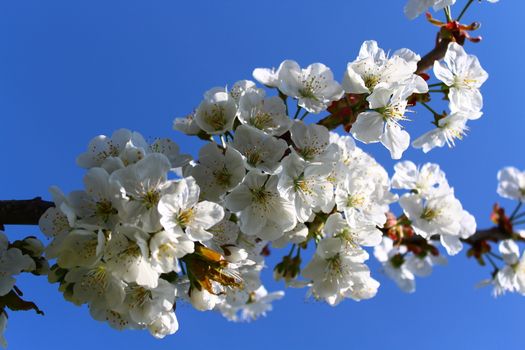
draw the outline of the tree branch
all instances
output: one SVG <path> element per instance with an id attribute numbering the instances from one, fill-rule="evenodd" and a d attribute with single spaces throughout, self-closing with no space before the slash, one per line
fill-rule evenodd
<path id="1" fill-rule="evenodd" d="M 525 240 L 519 236 L 515 234 L 510 234 L 504 230 L 496 226 L 491 228 L 477 231 L 471 236 L 465 239 L 459 239 L 464 243 L 466 243 L 473 246 L 478 244 L 483 241 L 487 241 L 498 242 L 507 239 L 512 239 L 521 241 Z M 403 238 L 401 239 L 400 244 L 405 245 L 424 245 L 428 243 L 426 239 L 418 235 L 412 235 L 414 236 Z M 438 240 L 440 239 L 439 235 L 435 235 L 430 238 L 430 240 Z"/>
<path id="2" fill-rule="evenodd" d="M 48 208 L 54 207 L 54 203 L 52 202 L 42 200 L 40 196 L 29 200 L 0 200 L 0 226 L 7 225 L 38 225 L 39 219 Z"/>
<path id="3" fill-rule="evenodd" d="M 448 46 L 452 39 L 442 38 L 438 32 L 438 35 L 434 49 L 433 49 L 424 56 L 420 60 L 417 65 L 417 69 L 415 74 L 420 74 L 433 67 L 435 61 L 442 59 L 445 55 L 447 51 Z"/>

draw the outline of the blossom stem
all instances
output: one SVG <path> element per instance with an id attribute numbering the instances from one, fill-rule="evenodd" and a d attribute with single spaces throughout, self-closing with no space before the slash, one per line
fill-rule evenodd
<path id="1" fill-rule="evenodd" d="M 515 220 L 524 216 L 525 216 L 525 212 L 521 212 L 523 213 L 520 213 L 514 216 L 513 219 L 514 220 Z"/>
<path id="2" fill-rule="evenodd" d="M 497 259 L 501 261 L 503 261 L 503 258 L 500 256 L 494 253 L 489 251 L 489 252 L 486 253 Z"/>
<path id="3" fill-rule="evenodd" d="M 436 87 L 441 86 L 444 84 L 440 82 L 440 83 L 429 84 L 428 87 Z"/>
<path id="4" fill-rule="evenodd" d="M 491 257 L 490 255 L 486 255 L 487 259 L 491 264 L 494 267 L 495 271 L 498 271 L 499 269 L 495 262 L 494 261 Z"/>
<path id="5" fill-rule="evenodd" d="M 297 104 L 297 106 L 295 114 L 293 119 L 297 119 L 298 116 L 300 111 L 301 111 L 302 107 Z"/>
<path id="6" fill-rule="evenodd" d="M 512 213 L 509 219 L 512 221 L 514 218 L 515 220 L 516 215 L 520 209 L 522 205 L 522 204 L 521 200 L 517 205 L 516 207 Z"/>
<path id="7" fill-rule="evenodd" d="M 300 120 L 303 120 L 309 113 L 310 112 L 306 111 L 304 113 L 300 118 Z"/>
<path id="8" fill-rule="evenodd" d="M 288 257 L 291 257 L 292 256 L 294 251 L 295 251 L 296 245 L 297 244 L 293 244 L 288 255 Z"/>
<path id="9" fill-rule="evenodd" d="M 440 114 L 438 113 L 426 103 L 421 101 L 420 100 L 420 104 L 423 106 L 432 113 L 433 113 L 434 116 L 439 116 Z"/>
<path id="10" fill-rule="evenodd" d="M 448 6 L 444 8 L 444 10 L 447 22 L 452 22 L 452 19 L 450 6 Z"/>
<path id="11" fill-rule="evenodd" d="M 280 90 L 278 90 L 278 94 L 279 96 L 282 100 L 285 105 L 286 109 L 286 113 L 288 116 L 289 111 L 288 108 L 287 97 L 288 99 L 287 95 L 283 94 Z"/>
<path id="12" fill-rule="evenodd" d="M 467 4 L 465 6 L 460 13 L 460 14 L 457 19 L 458 23 L 459 22 L 469 7 L 473 2 L 475 0 L 468 0 Z"/>
<path id="13" fill-rule="evenodd" d="M 513 225 L 518 225 L 525 224 L 525 220 L 522 220 L 514 222 L 513 221 Z"/>

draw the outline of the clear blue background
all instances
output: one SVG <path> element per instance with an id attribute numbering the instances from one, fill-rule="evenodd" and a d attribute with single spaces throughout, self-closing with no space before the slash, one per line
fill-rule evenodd
<path id="1" fill-rule="evenodd" d="M 251 77 L 252 68 L 277 66 L 283 59 L 292 58 L 304 65 L 320 61 L 331 67 L 339 80 L 348 62 L 354 59 L 363 40 L 374 39 L 385 49 L 408 47 L 423 55 L 432 47 L 436 29 L 425 22 L 423 16 L 411 22 L 402 15 L 405 0 L 348 1 L 264 0 L 196 1 L 34 0 L 0 1 L 0 199 L 29 198 L 39 195 L 49 199 L 47 188 L 55 183 L 67 192 L 80 188 L 83 172 L 74 162 L 92 137 L 125 127 L 138 131 L 151 140 L 158 136 L 175 138 L 186 152 L 197 153 L 199 144 L 171 130 L 173 117 L 187 115 L 199 102 L 204 90 Z M 199 313 L 187 305 L 178 305 L 177 313 L 181 327 L 177 334 L 158 341 L 145 332 L 117 332 L 89 317 L 87 310 L 65 302 L 55 285 L 48 285 L 44 278 L 20 278 L 19 286 L 47 313 L 43 318 L 30 312 L 10 313 L 7 336 L 11 349 L 125 349 L 295 348 L 308 349 L 331 348 L 360 349 L 368 348 L 489 349 L 504 345 L 505 349 L 523 349 L 524 297 L 511 294 L 495 300 L 488 289 L 477 290 L 473 286 L 491 272 L 465 257 L 464 252 L 449 260 L 449 266 L 436 268 L 431 277 L 417 280 L 417 293 L 405 294 L 378 272 L 378 264 L 371 262 L 374 275 L 383 283 L 376 298 L 362 302 L 345 301 L 336 308 L 304 298 L 304 290 L 288 290 L 286 299 L 275 303 L 275 310 L 255 323 L 233 324 L 214 313 Z M 484 118 L 470 123 L 471 133 L 454 149 L 437 149 L 426 155 L 416 150 L 407 151 L 404 159 L 439 162 L 466 208 L 477 217 L 480 228 L 489 226 L 488 214 L 494 201 L 500 201 L 495 191 L 497 170 L 509 164 L 525 169 L 524 155 L 523 82 L 525 75 L 522 60 L 525 29 L 521 24 L 525 2 L 505 0 L 496 5 L 475 3 L 465 19 L 482 21 L 483 43 L 466 45 L 469 52 L 477 55 L 491 76 L 483 88 L 485 99 Z M 430 115 L 419 109 L 407 126 L 414 137 L 430 127 Z M 384 147 L 365 147 L 391 172 L 393 163 Z M 37 233 L 37 227 L 7 227 L 7 233 L 14 238 Z M 266 270 L 269 290 L 283 287 L 270 281 L 271 272 Z M 273 261 L 281 253 L 273 250 Z M 459 8 L 467 1 L 459 0 Z"/>

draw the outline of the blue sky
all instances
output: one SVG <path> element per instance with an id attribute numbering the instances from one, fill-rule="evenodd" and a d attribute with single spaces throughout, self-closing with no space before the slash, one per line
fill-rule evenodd
<path id="1" fill-rule="evenodd" d="M 171 130 L 172 118 L 185 115 L 199 103 L 204 90 L 251 77 L 252 68 L 277 66 L 283 59 L 294 59 L 304 66 L 317 61 L 330 66 L 339 80 L 348 62 L 354 59 L 363 40 L 376 39 L 385 50 L 407 47 L 423 55 L 432 47 L 436 29 L 420 18 L 410 22 L 401 12 L 405 1 L 266 0 L 261 2 L 236 0 L 222 1 L 46 0 L 0 1 L 0 142 L 1 148 L 0 199 L 42 197 L 49 198 L 48 187 L 55 184 L 67 192 L 81 187 L 83 171 L 75 165 L 75 157 L 83 151 L 92 137 L 123 127 L 139 131 L 147 138 L 173 137 L 187 153 L 197 154 L 199 144 Z M 65 302 L 55 285 L 48 285 L 44 278 L 22 277 L 19 284 L 28 299 L 35 300 L 46 313 L 45 318 L 29 313 L 11 313 L 7 333 L 10 349 L 108 349 L 116 347 L 130 349 L 206 348 L 257 349 L 295 347 L 305 349 L 340 347 L 355 349 L 388 347 L 394 349 L 421 347 L 428 349 L 465 348 L 490 349 L 504 342 L 506 349 L 523 348 L 520 336 L 525 305 L 523 297 L 511 294 L 495 300 L 488 289 L 477 290 L 473 286 L 491 272 L 465 257 L 464 253 L 449 259 L 449 266 L 436 268 L 430 278 L 418 279 L 416 293 L 408 296 L 378 272 L 377 263 L 371 263 L 374 276 L 383 284 L 376 298 L 358 303 L 347 300 L 335 308 L 305 298 L 305 290 L 290 290 L 267 317 L 249 324 L 234 324 L 213 313 L 199 313 L 187 305 L 178 305 L 177 313 L 181 327 L 178 333 L 159 342 L 144 332 L 118 332 L 90 318 L 86 309 Z M 440 163 L 465 208 L 476 216 L 480 227 L 490 226 L 488 215 L 495 200 L 511 207 L 511 203 L 498 199 L 496 192 L 496 172 L 506 164 L 525 169 L 523 132 L 525 124 L 520 105 L 523 95 L 520 81 L 525 75 L 521 59 L 525 29 L 521 24 L 525 2 L 504 0 L 495 5 L 475 2 L 464 21 L 481 21 L 482 44 L 467 44 L 467 51 L 476 54 L 491 76 L 482 89 L 485 98 L 484 117 L 470 123 L 471 133 L 453 149 L 437 149 L 426 155 L 412 148 L 403 157 L 419 163 L 430 161 Z M 430 127 L 430 115 L 417 108 L 408 129 L 414 137 Z M 363 146 L 391 173 L 393 163 L 384 147 Z M 7 234 L 14 238 L 37 233 L 37 227 L 7 227 Z M 270 280 L 271 270 L 264 274 L 270 290 L 283 286 Z M 280 254 L 274 250 L 271 262 Z"/>

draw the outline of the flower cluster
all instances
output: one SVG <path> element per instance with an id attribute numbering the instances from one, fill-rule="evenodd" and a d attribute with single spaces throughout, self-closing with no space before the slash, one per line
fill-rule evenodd
<path id="1" fill-rule="evenodd" d="M 386 171 L 370 156 L 357 147 L 352 138 L 331 132 L 323 125 L 306 123 L 302 120 L 310 113 L 320 113 L 344 98 L 351 97 L 357 102 L 359 112 L 351 128 L 352 136 L 365 143 L 380 142 L 388 148 L 393 158 L 399 158 L 409 145 L 410 136 L 401 126 L 409 100 L 428 91 L 426 81 L 415 73 L 419 56 L 405 48 L 388 56 L 373 40 L 363 43 L 357 59 L 349 63 L 341 85 L 336 82 L 330 69 L 319 62 L 302 69 L 296 61 L 286 60 L 276 69 L 257 68 L 252 75 L 266 87 L 278 90 L 278 96 L 267 96 L 267 91 L 248 80 L 239 81 L 230 88 L 217 87 L 208 90 L 193 113 L 173 121 L 175 129 L 206 141 L 195 160 L 179 151 L 177 144 L 166 138 L 149 143 L 138 133 L 123 129 L 115 131 L 112 136 L 98 136 L 90 142 L 87 151 L 77 158 L 77 164 L 87 170 L 84 180 L 85 189 L 65 195 L 57 188 L 52 188 L 55 205 L 41 217 L 41 230 L 53 239 L 46 250 L 47 258 L 56 260 L 49 278 L 59 284 L 65 298 L 78 305 L 87 304 L 93 317 L 107 322 L 115 328 L 147 329 L 157 338 L 176 332 L 178 325 L 174 310 L 177 301 L 185 300 L 199 310 L 217 310 L 230 320 L 251 320 L 271 309 L 271 301 L 281 298 L 282 292 L 268 293 L 259 278 L 269 246 L 280 247 L 291 245 L 291 251 L 274 269 L 275 276 L 291 285 L 308 286 L 310 295 L 334 306 L 345 298 L 359 300 L 374 297 L 379 286 L 366 264 L 369 256 L 365 248 L 389 243 L 382 239 L 390 205 L 399 198 L 391 192 L 391 181 Z M 473 218 L 463 210 L 439 169 L 428 164 L 419 172 L 411 162 L 398 164 L 393 180 L 394 187 L 412 191 L 401 197 L 401 204 L 413 231 L 425 239 L 438 235 L 450 255 L 461 250 L 460 237 L 467 237 L 475 228 Z M 410 265 L 412 273 L 422 275 L 436 259 L 419 254 Z M 385 247 L 376 249 L 377 258 L 385 264 L 392 260 Z M 304 253 L 313 243 L 316 248 L 312 258 L 303 265 Z M 298 101 L 294 117 L 289 116 L 289 98 Z"/>
<path id="2" fill-rule="evenodd" d="M 7 343 L 3 335 L 5 329 L 7 325 L 7 308 L 14 310 L 20 310 L 35 309 L 37 312 L 42 313 L 34 304 L 21 299 L 22 294 L 19 288 L 15 286 L 16 280 L 14 276 L 24 272 L 30 272 L 36 275 L 46 274 L 48 270 L 47 262 L 42 256 L 44 248 L 43 244 L 34 237 L 26 237 L 26 239 L 9 242 L 4 232 L 0 230 L 0 331 L 0 346 L 6 347 Z"/>
<path id="3" fill-rule="evenodd" d="M 179 153 L 179 147 L 170 140 L 160 139 L 148 144 L 140 134 L 121 128 L 110 137 L 98 136 L 91 141 L 86 152 L 78 157 L 77 163 L 88 170 L 84 178 L 85 190 L 73 192 L 66 196 L 56 188 L 52 189 L 55 207 L 47 210 L 40 220 L 41 231 L 53 239 L 46 250 L 47 258 L 57 260 L 48 279 L 53 282 L 58 282 L 65 298 L 78 305 L 88 304 L 92 317 L 107 322 L 115 328 L 147 329 L 157 338 L 177 332 L 178 324 L 174 311 L 175 302 L 179 299 L 188 300 L 197 310 L 223 309 L 233 318 L 238 311 L 250 319 L 269 308 L 264 305 L 275 296 L 267 294 L 257 275 L 262 268 L 260 254 L 264 246 L 258 238 L 241 234 L 233 216 L 222 205 L 207 199 L 219 198 L 222 188 L 231 189 L 229 181 L 242 181 L 244 171 L 238 180 L 231 179 L 224 166 L 243 166 L 240 153 L 214 153 L 217 146 L 210 144 L 201 151 L 201 164 L 189 165 L 191 157 Z M 213 172 L 221 157 L 223 162 L 218 182 L 204 187 L 202 192 L 197 182 L 209 171 Z M 193 172 L 196 176 L 176 177 L 181 173 Z M 248 304 L 251 312 L 242 308 Z M 256 302 L 262 306 L 254 308 Z"/>
<path id="4" fill-rule="evenodd" d="M 499 171 L 497 175 L 498 181 L 497 193 L 502 197 L 519 202 L 510 216 L 506 215 L 504 209 L 496 205 L 495 208 L 496 214 L 492 216 L 493 221 L 497 224 L 500 231 L 502 231 L 506 238 L 499 243 L 498 248 L 500 255 L 494 254 L 489 247 L 485 247 L 483 253 L 494 269 L 492 274 L 492 278 L 481 282 L 481 285 L 493 285 L 493 296 L 499 296 L 507 292 L 517 292 L 525 296 L 525 259 L 523 254 L 520 259 L 520 250 L 517 241 L 523 242 L 525 238 L 524 230 L 518 230 L 514 227 L 524 224 L 523 218 L 525 214 L 524 212 L 519 212 L 525 199 L 525 171 L 521 171 L 514 167 L 505 167 Z M 499 266 L 492 258 L 498 259 L 504 266 Z"/>
<path id="5" fill-rule="evenodd" d="M 436 147 L 443 147 L 446 143 L 449 147 L 454 145 L 455 139 L 461 139 L 468 129 L 466 124 L 470 120 L 476 120 L 482 116 L 483 99 L 479 89 L 483 83 L 487 80 L 488 76 L 487 72 L 483 70 L 476 56 L 467 54 L 462 46 L 452 41 L 448 46 L 444 59 L 444 63 L 438 61 L 434 62 L 434 75 L 442 82 L 441 86 L 442 90 L 446 95 L 449 101 L 450 114 L 434 115 L 435 119 L 434 123 L 436 128 L 424 134 L 414 141 L 413 146 L 416 148 L 421 148 L 425 153 Z"/>
<path id="6" fill-rule="evenodd" d="M 415 277 L 425 277 L 431 275 L 433 265 L 445 265 L 447 262 L 446 258 L 439 254 L 437 250 L 425 251 L 417 251 L 417 255 L 414 251 L 409 251 L 406 245 L 395 246 L 392 239 L 385 236 L 379 246 L 375 247 L 374 252 L 374 256 L 382 264 L 382 270 L 389 278 L 393 280 L 402 291 L 412 294 L 415 290 Z"/>
<path id="7" fill-rule="evenodd" d="M 427 163 L 419 168 L 413 163 L 408 160 L 395 164 L 395 173 L 392 179 L 392 188 L 409 191 L 402 195 L 399 202 L 404 214 L 397 218 L 389 214 L 385 229 L 387 234 L 380 245 L 375 248 L 374 255 L 382 264 L 383 270 L 388 277 L 392 278 L 401 289 L 406 292 L 415 292 L 415 276 L 427 276 L 431 273 L 433 265 L 446 263 L 445 259 L 439 253 L 438 248 L 430 242 L 439 240 L 449 255 L 456 255 L 462 248 L 462 240 L 466 239 L 476 232 L 476 223 L 474 217 L 463 209 L 459 200 L 455 198 L 453 189 L 449 186 L 444 173 L 437 164 Z"/>
<path id="8" fill-rule="evenodd" d="M 395 160 L 401 158 L 410 145 L 427 152 L 436 147 L 451 146 L 467 132 L 467 122 L 482 117 L 483 98 L 479 89 L 488 77 L 475 56 L 467 54 L 462 46 L 469 30 L 477 29 L 478 25 L 464 26 L 458 22 L 472 1 L 468 1 L 457 20 L 452 20 L 450 8 L 457 0 L 409 0 L 404 11 L 411 20 L 429 8 L 445 10 L 446 24 L 429 17 L 430 22 L 441 27 L 435 48 L 447 49 L 442 61 L 433 59 L 433 73 L 440 82 L 428 85 L 428 61 L 406 48 L 387 53 L 372 40 L 363 43 L 356 58 L 348 63 L 340 84 L 330 69 L 320 62 L 303 67 L 293 60 L 285 60 L 276 68 L 258 68 L 253 71 L 254 80 L 239 80 L 230 87 L 215 87 L 207 91 L 193 113 L 173 121 L 173 129 L 201 139 L 197 160 L 180 152 L 178 145 L 170 139 L 158 139 L 148 142 L 141 134 L 125 129 L 93 138 L 76 163 L 85 170 L 84 189 L 65 194 L 55 186 L 51 188 L 54 204 L 40 218 L 39 227 L 51 241 L 45 249 L 46 258 L 56 260 L 50 270 L 42 254 L 44 247 L 32 237 L 12 243 L 0 232 L 0 304 L 11 308 L 7 299 L 20 297 L 13 276 L 23 271 L 48 274 L 49 282 L 58 283 L 64 298 L 77 305 L 87 305 L 92 317 L 118 329 L 146 329 L 157 339 L 176 332 L 179 326 L 175 312 L 176 302 L 187 302 L 200 311 L 215 310 L 231 321 L 252 321 L 272 310 L 272 302 L 283 297 L 283 291 L 268 292 L 260 277 L 271 249 L 290 247 L 290 252 L 274 267 L 274 278 L 294 287 L 308 287 L 308 295 L 334 306 L 346 299 L 361 300 L 375 297 L 379 287 L 367 264 L 371 247 L 384 272 L 405 292 L 415 291 L 415 277 L 429 276 L 433 266 L 447 263 L 437 247 L 438 241 L 450 256 L 460 253 L 465 242 L 472 246 L 467 255 L 477 257 L 482 264 L 485 254 L 495 269 L 491 280 L 496 296 L 510 290 L 525 294 L 525 265 L 515 241 L 525 239 L 512 229 L 525 214 L 518 212 L 525 197 L 525 173 L 509 166 L 499 172 L 498 194 L 520 202 L 510 218 L 497 206 L 493 219 L 505 236 L 498 246 L 504 266 L 499 269 L 489 256 L 495 256 L 486 240 L 475 241 L 476 219 L 461 206 L 439 165 L 428 163 L 420 167 L 409 161 L 397 162 L 392 179 L 378 162 L 354 143 L 381 143 Z M 420 104 L 432 113 L 435 128 L 414 140 L 406 129 L 410 108 Z M 432 93 L 442 93 L 451 112 L 438 113 L 428 105 Z M 304 121 L 308 115 L 326 112 L 330 114 L 310 125 Z M 1 333 L 6 324 L 6 311 L 0 308 L 0 345 L 6 345 Z M 403 213 L 396 217 L 389 208 L 398 201 Z M 331 132 L 341 125 L 351 136 Z M 22 300 L 23 307 L 39 309 Z"/>

